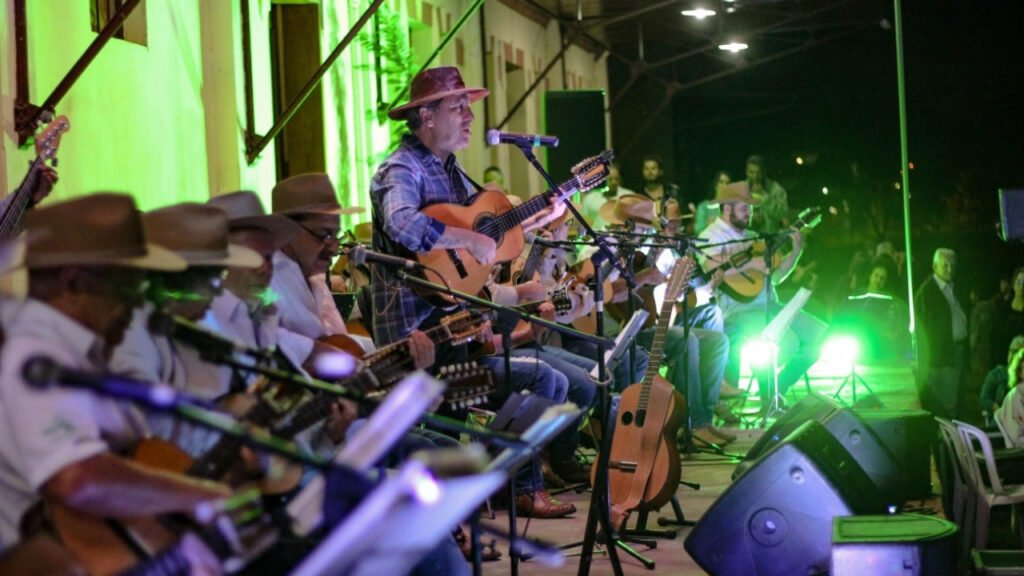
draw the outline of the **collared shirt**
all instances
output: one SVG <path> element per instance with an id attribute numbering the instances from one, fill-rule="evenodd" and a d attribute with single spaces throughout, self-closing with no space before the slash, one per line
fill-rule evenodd
<path id="1" fill-rule="evenodd" d="M 717 302 L 726 318 L 737 313 L 753 309 L 764 309 L 766 301 L 775 301 L 774 287 L 766 281 L 762 291 L 750 302 L 742 302 L 731 297 L 724 290 L 719 290 L 717 297 Z M 710 244 L 716 244 L 752 238 L 756 234 L 749 230 L 738 230 L 720 218 L 712 222 L 705 230 L 700 233 L 699 238 Z M 714 259 L 719 262 L 727 261 L 730 256 L 751 247 L 751 241 L 742 241 L 731 244 L 707 248 L 699 253 L 700 264 L 705 271 L 721 264 L 707 263 L 708 255 L 714 255 Z"/>
<path id="2" fill-rule="evenodd" d="M 10 321 L 6 331 L 6 341 L 0 356 L 0 550 L 18 541 L 18 524 L 22 515 L 38 498 L 39 489 L 56 473 L 75 463 L 112 449 L 123 449 L 146 434 L 145 423 L 135 408 L 81 390 L 53 386 L 42 389 L 30 387 L 22 378 L 22 366 L 28 358 L 43 354 L 68 368 L 101 372 L 103 341 L 91 331 L 47 304 L 34 300 L 26 300 Z"/>
<path id="3" fill-rule="evenodd" d="M 952 283 L 946 283 L 933 274 L 933 278 L 949 305 L 952 319 L 952 329 L 953 341 L 956 343 L 962 343 L 968 338 L 967 319 L 966 315 L 956 298 L 953 289 Z"/>
<path id="4" fill-rule="evenodd" d="M 280 315 L 280 325 L 287 330 L 289 334 L 282 334 L 284 341 L 282 346 L 291 349 L 293 353 L 306 349 L 312 351 L 314 341 L 329 335 L 348 333 L 332 300 L 329 308 L 318 299 L 313 287 L 315 282 L 325 282 L 322 276 L 317 279 L 307 279 L 298 264 L 282 252 L 276 251 L 272 256 L 273 270 L 271 288 L 279 297 L 275 304 Z M 349 335 L 361 345 L 365 351 L 370 352 L 374 350 L 373 342 L 366 338 L 355 335 Z M 334 317 L 326 316 L 332 313 Z"/>
<path id="5" fill-rule="evenodd" d="M 212 401 L 228 393 L 231 386 L 232 372 L 229 368 L 204 361 L 194 347 L 151 332 L 147 326 L 154 307 L 148 305 L 135 309 L 132 321 L 125 333 L 123 341 L 115 350 L 109 364 L 110 371 L 121 376 L 152 383 L 164 383 L 197 398 Z M 152 412 L 147 414 L 147 422 L 153 435 L 175 444 L 194 457 L 201 455 L 215 443 L 219 435 L 205 428 L 181 421 L 169 415 Z"/>
<path id="6" fill-rule="evenodd" d="M 226 336 L 253 348 L 262 349 L 278 349 L 291 363 L 294 367 L 299 368 L 307 359 L 312 349 L 310 339 L 295 334 L 280 326 L 280 316 L 275 304 L 262 310 L 255 319 L 244 301 L 229 290 L 225 289 L 211 302 L 210 313 L 203 322 L 211 329 L 222 332 Z M 303 346 L 303 342 L 310 342 L 310 347 Z"/>
<path id="7" fill-rule="evenodd" d="M 373 208 L 373 250 L 408 257 L 414 253 L 430 251 L 445 231 L 444 224 L 419 212 L 426 206 L 438 203 L 465 204 L 473 189 L 452 154 L 444 163 L 413 135 L 406 135 L 398 149 L 381 164 L 371 182 L 370 194 Z M 383 346 L 405 338 L 425 320 L 434 307 L 401 282 L 392 270 L 385 266 L 373 266 L 371 282 L 374 316 L 372 323 L 376 344 Z"/>

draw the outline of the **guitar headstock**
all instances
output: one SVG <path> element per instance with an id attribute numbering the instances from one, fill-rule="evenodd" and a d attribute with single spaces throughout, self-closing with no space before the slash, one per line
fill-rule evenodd
<path id="1" fill-rule="evenodd" d="M 491 394 L 497 391 L 492 372 L 489 368 L 479 366 L 475 361 L 442 366 L 438 372 L 438 378 L 446 382 L 447 386 L 444 395 L 445 401 L 452 410 L 464 410 L 482 404 L 488 400 Z"/>
<path id="2" fill-rule="evenodd" d="M 611 150 L 607 150 L 599 154 L 585 159 L 574 166 L 571 170 L 574 177 L 574 192 L 586 192 L 598 186 L 603 183 L 609 174 L 611 162 L 614 158 L 614 152 Z"/>
<path id="3" fill-rule="evenodd" d="M 464 310 L 447 316 L 441 319 L 440 324 L 444 327 L 448 334 L 450 340 L 453 345 L 461 344 L 469 341 L 475 338 L 481 331 L 487 319 L 479 313 Z"/>
<path id="4" fill-rule="evenodd" d="M 665 302 L 675 301 L 679 299 L 692 276 L 695 266 L 693 258 L 689 256 L 685 256 L 676 260 L 668 282 L 665 298 Z"/>
<path id="5" fill-rule="evenodd" d="M 70 130 L 70 123 L 67 117 L 62 115 L 54 119 L 35 139 L 35 150 L 37 154 L 41 159 L 48 160 L 54 158 L 59 147 L 62 134 Z"/>

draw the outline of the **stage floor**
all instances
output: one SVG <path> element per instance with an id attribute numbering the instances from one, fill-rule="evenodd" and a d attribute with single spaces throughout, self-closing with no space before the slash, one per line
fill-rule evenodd
<path id="1" fill-rule="evenodd" d="M 735 461 L 715 455 L 698 454 L 684 459 L 682 463 L 682 479 L 700 484 L 700 490 L 680 486 L 677 495 L 687 520 L 698 520 L 730 483 Z M 909 362 L 857 367 L 858 373 L 886 407 L 892 409 L 919 408 L 911 368 Z M 683 549 L 683 541 L 690 528 L 680 528 L 674 539 L 658 539 L 655 550 L 637 546 L 637 550 L 657 564 L 653 570 L 647 571 L 643 565 L 620 550 L 619 556 L 626 574 L 658 573 L 684 576 L 705 574 Z M 526 529 L 528 537 L 559 545 L 580 541 L 584 534 L 590 493 L 568 493 L 558 495 L 561 500 L 574 503 L 579 511 L 572 517 L 553 520 L 536 520 L 520 519 L 518 527 L 520 535 Z M 566 575 L 576 574 L 579 566 L 579 556 L 567 556 L 562 567 L 550 567 L 531 561 L 519 563 L 520 574 Z M 743 455 L 764 432 L 756 424 L 753 428 L 730 429 L 739 439 L 728 446 L 728 452 Z M 841 386 L 843 379 L 811 369 L 809 382 L 814 391 L 831 395 Z M 498 546 L 505 556 L 502 560 L 484 564 L 484 573 L 490 575 L 511 574 L 507 543 L 499 542 Z M 610 563 L 603 554 L 593 557 L 590 574 L 612 574 Z M 507 512 L 498 510 L 496 519 L 484 521 L 506 531 L 508 527 Z M 806 393 L 806 387 L 798 383 L 789 393 L 787 400 L 791 405 Z M 941 510 L 941 502 L 936 496 L 927 501 L 908 503 L 913 507 L 928 507 Z M 843 391 L 842 399 L 852 402 L 852 391 L 848 385 Z M 657 530 L 657 515 L 651 515 L 648 526 Z M 857 386 L 857 396 L 860 401 L 866 393 L 862 385 Z M 661 512 L 667 516 L 672 516 L 672 509 L 667 505 Z M 933 472 L 933 491 L 938 491 L 939 486 Z M 748 404 L 748 408 L 756 408 L 756 401 Z M 567 553 L 578 552 L 578 548 Z"/>

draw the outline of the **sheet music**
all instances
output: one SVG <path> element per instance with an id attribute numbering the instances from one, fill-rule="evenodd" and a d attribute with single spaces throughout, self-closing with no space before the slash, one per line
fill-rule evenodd
<path id="1" fill-rule="evenodd" d="M 809 299 L 812 293 L 809 289 L 801 288 L 797 293 L 769 323 L 761 332 L 761 338 L 773 342 L 778 343 L 784 333 L 789 327 L 796 316 L 802 309 Z"/>

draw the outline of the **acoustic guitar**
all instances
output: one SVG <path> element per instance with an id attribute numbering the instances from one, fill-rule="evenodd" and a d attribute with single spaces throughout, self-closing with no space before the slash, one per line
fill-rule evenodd
<path id="1" fill-rule="evenodd" d="M 643 381 L 628 387 L 622 392 L 616 417 L 609 458 L 608 482 L 612 524 L 617 530 L 621 530 L 632 511 L 640 507 L 656 509 L 668 502 L 675 493 L 680 479 L 680 465 L 676 434 L 685 413 L 685 399 L 659 372 L 664 356 L 665 341 L 674 304 L 686 287 L 694 266 L 692 258 L 684 257 L 676 261 L 668 281 L 666 300 L 660 311 L 650 352 L 650 362 Z M 596 480 L 597 460 L 592 469 L 592 481 Z"/>
<path id="2" fill-rule="evenodd" d="M 62 134 L 70 129 L 70 123 L 66 116 L 59 116 L 51 122 L 43 132 L 35 138 L 35 146 L 36 156 L 22 182 L 11 195 L 11 199 L 4 212 L 0 217 L 0 240 L 7 239 L 15 235 L 20 227 L 21 220 L 26 210 L 31 204 L 33 194 L 37 187 L 42 174 L 42 169 L 47 161 L 52 161 L 56 166 L 56 155 Z"/>
<path id="3" fill-rule="evenodd" d="M 183 549 L 181 532 L 196 534 L 221 561 L 227 572 L 237 571 L 269 548 L 277 540 L 278 532 L 264 513 L 258 490 L 248 490 L 224 501 L 224 507 L 216 517 L 201 526 L 179 517 L 159 518 L 139 518 L 116 521 L 93 516 L 50 501 L 45 506 L 51 526 L 60 544 L 83 570 L 91 576 L 178 576 L 190 573 L 188 559 Z"/>
<path id="4" fill-rule="evenodd" d="M 765 285 L 765 274 L 756 270 L 747 270 L 739 274 L 726 277 L 720 287 L 724 292 L 734 299 L 741 302 L 752 302 L 761 293 Z M 755 257 L 763 257 L 766 252 L 766 246 L 764 241 L 754 241 L 748 248 L 731 255 L 727 260 L 714 269 L 708 272 L 701 273 L 699 277 L 704 281 L 719 270 L 726 271 L 732 268 L 740 268 Z M 821 207 L 810 207 L 801 212 L 793 226 L 798 230 L 812 229 L 822 221 Z M 781 264 L 782 256 L 779 250 L 774 250 L 772 267 L 776 267 Z"/>
<path id="5" fill-rule="evenodd" d="M 503 193 L 488 189 L 473 195 L 466 205 L 440 203 L 424 207 L 421 212 L 447 225 L 474 231 L 492 238 L 497 245 L 495 259 L 491 264 L 480 264 L 466 249 L 437 249 L 415 255 L 417 259 L 426 268 L 425 275 L 429 281 L 446 285 L 455 290 L 471 294 L 478 294 L 486 283 L 493 264 L 510 261 L 521 254 L 524 244 L 523 222 L 549 206 L 564 201 L 577 192 L 585 192 L 601 184 L 607 176 L 613 155 L 610 150 L 585 160 L 572 168 L 573 177 L 554 190 L 537 196 L 514 208 Z"/>

